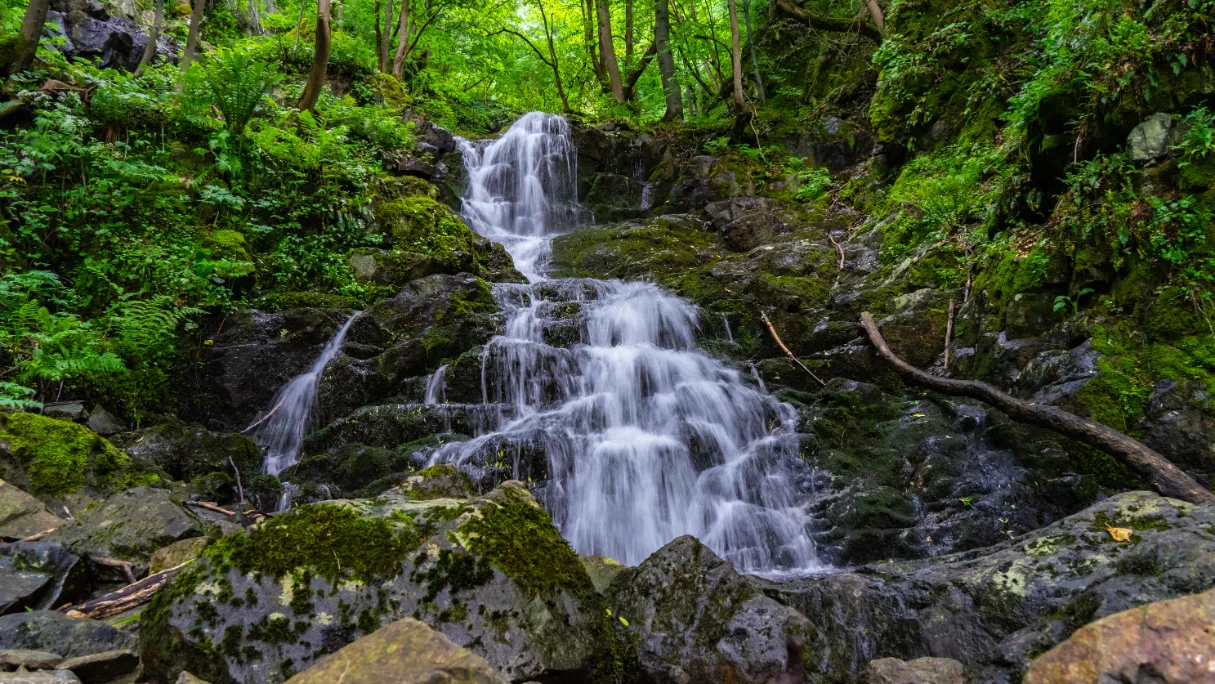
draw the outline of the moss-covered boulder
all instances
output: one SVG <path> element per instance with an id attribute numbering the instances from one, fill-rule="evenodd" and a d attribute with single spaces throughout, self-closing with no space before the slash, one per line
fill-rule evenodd
<path id="1" fill-rule="evenodd" d="M 108 440 L 73 422 L 53 419 L 30 413 L 0 414 L 0 477 L 44 500 L 74 493 L 83 490 L 92 496 L 103 496 L 126 487 L 157 482 L 160 477 L 114 447 Z"/>
<path id="2" fill-rule="evenodd" d="M 416 618 L 484 659 L 512 681 L 580 676 L 588 671 L 605 645 L 604 608 L 577 556 L 559 534 L 546 513 L 520 483 L 508 483 L 482 497 L 415 500 L 400 490 L 373 499 L 341 500 L 305 506 L 266 522 L 249 533 L 217 541 L 153 601 L 141 619 L 144 664 L 148 675 L 169 682 L 185 669 L 217 684 L 283 681 L 352 641 L 404 616 Z"/>
<path id="3" fill-rule="evenodd" d="M 235 467 L 243 481 L 249 481 L 261 472 L 263 459 L 260 449 L 254 441 L 243 434 L 211 431 L 197 425 L 189 425 L 173 418 L 152 427 L 120 435 L 114 441 L 127 453 L 143 462 L 162 470 L 176 481 L 189 482 L 212 473 L 223 473 L 231 478 Z"/>

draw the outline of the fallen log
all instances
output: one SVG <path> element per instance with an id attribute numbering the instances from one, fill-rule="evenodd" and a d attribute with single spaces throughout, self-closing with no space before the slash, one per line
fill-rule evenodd
<path id="1" fill-rule="evenodd" d="M 148 577 L 115 591 L 77 605 L 65 606 L 59 610 L 70 617 L 101 619 L 124 612 L 150 601 L 153 596 L 169 582 L 175 574 L 192 561 L 188 561 L 179 565 Z"/>
<path id="2" fill-rule="evenodd" d="M 1154 489 L 1162 495 L 1198 504 L 1215 503 L 1215 495 L 1161 455 L 1140 442 L 1103 424 L 1087 420 L 1052 406 L 1035 404 L 1019 399 L 983 382 L 950 379 L 931 375 L 912 366 L 897 356 L 888 346 L 871 314 L 863 312 L 860 321 L 879 356 L 894 372 L 916 384 L 944 394 L 978 399 L 1000 410 L 1014 420 L 1046 429 L 1100 450 L 1122 461 L 1149 481 Z"/>
<path id="3" fill-rule="evenodd" d="M 828 32 L 853 32 L 866 37 L 878 44 L 882 42 L 883 37 L 878 28 L 863 20 L 831 17 L 808 11 L 795 5 L 788 0 L 776 0 L 775 8 L 783 14 L 794 20 L 804 24 L 810 28 Z"/>

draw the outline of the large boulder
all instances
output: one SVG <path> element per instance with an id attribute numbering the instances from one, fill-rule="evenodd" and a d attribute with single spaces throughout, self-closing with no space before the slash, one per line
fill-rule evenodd
<path id="1" fill-rule="evenodd" d="M 49 652 L 68 658 L 98 654 L 118 650 L 134 650 L 137 646 L 137 638 L 133 634 L 116 628 L 104 622 L 82 618 L 69 617 L 59 612 L 47 610 L 35 610 L 0 617 L 0 649 L 22 649 Z"/>
<path id="2" fill-rule="evenodd" d="M 62 520 L 49 511 L 43 503 L 15 486 L 0 479 L 0 539 L 19 540 L 52 529 L 62 524 Z"/>
<path id="3" fill-rule="evenodd" d="M 183 539 L 202 536 L 203 524 L 171 499 L 169 490 L 138 487 L 117 494 L 65 524 L 46 537 L 46 541 L 62 543 L 75 553 L 82 555 L 92 554 L 132 562 L 137 576 L 146 572 L 152 555 L 156 550 Z"/>
<path id="4" fill-rule="evenodd" d="M 146 674 L 167 682 L 186 669 L 212 682 L 278 682 L 308 668 L 330 653 L 392 621 L 411 615 L 483 658 L 512 681 L 585 674 L 608 643 L 603 628 L 603 605 L 572 549 L 559 535 L 548 515 L 520 483 L 508 483 L 480 498 L 416 500 L 417 484 L 368 500 L 341 500 L 305 506 L 268 521 L 249 533 L 217 541 L 153 600 L 141 619 Z"/>
<path id="5" fill-rule="evenodd" d="M 1215 680 L 1215 636 L 1211 633 L 1215 620 L 1215 590 L 1150 604 L 1111 615 L 1081 628 L 1069 638 L 1034 661 L 1026 674 L 1024 684 L 1103 684 L 1107 682 L 1130 682 L 1149 681 L 1155 684 L 1180 684 Z"/>
<path id="6" fill-rule="evenodd" d="M 288 684 L 329 684 L 340 681 L 344 684 L 380 684 L 386 682 L 401 684 L 507 684 L 505 680 L 482 658 L 457 645 L 445 636 L 414 619 L 404 618 L 388 625 L 340 649 L 306 671 L 291 678 Z"/>
<path id="7" fill-rule="evenodd" d="M 130 455 L 165 472 L 175 480 L 185 482 L 214 473 L 220 473 L 231 478 L 235 467 L 243 481 L 248 482 L 262 472 L 262 452 L 253 440 L 242 434 L 210 431 L 198 425 L 189 425 L 176 420 L 167 420 L 152 427 L 124 434 L 114 439 L 115 443 Z"/>
<path id="8" fill-rule="evenodd" d="M 81 599 L 87 591 L 87 572 L 79 558 L 59 544 L 42 542 L 21 542 L 0 545 L 0 614 L 31 610 L 47 609 Z"/>
<path id="9" fill-rule="evenodd" d="M 151 17 L 145 18 L 134 3 L 101 3 L 94 0 L 54 0 L 47 21 L 55 26 L 55 33 L 64 39 L 60 49 L 67 58 L 81 57 L 98 63 L 99 67 L 132 70 L 139 66 L 149 38 L 139 22 L 148 22 Z M 180 42 L 168 32 L 162 32 L 158 39 L 155 54 L 158 58 L 174 62 L 181 50 Z"/>
<path id="10" fill-rule="evenodd" d="M 683 536 L 667 544 L 635 568 L 630 568 L 617 575 L 606 592 L 608 604 L 635 643 L 639 665 L 647 680 L 660 683 L 711 682 L 764 683 L 786 670 L 790 662 L 801 663 L 801 653 L 789 654 L 789 647 L 810 630 L 809 622 L 797 611 L 766 596 L 738 574 L 728 562 L 720 558 L 693 537 Z"/>
<path id="11" fill-rule="evenodd" d="M 909 659 L 927 656 L 959 660 L 973 681 L 1013 682 L 1035 656 L 1052 648 L 1090 621 L 1145 604 L 1215 587 L 1215 536 L 1208 531 L 1215 522 L 1215 506 L 1197 506 L 1145 492 L 1130 492 L 1111 497 L 1077 514 L 994 547 L 920 561 L 872 564 L 853 572 L 840 572 L 821 578 L 778 583 L 755 579 L 767 594 L 807 615 L 813 626 L 806 639 L 811 668 L 830 681 L 854 679 L 870 660 L 886 657 Z"/>

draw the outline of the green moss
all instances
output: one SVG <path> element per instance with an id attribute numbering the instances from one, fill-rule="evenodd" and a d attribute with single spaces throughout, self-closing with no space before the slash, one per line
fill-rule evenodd
<path id="1" fill-rule="evenodd" d="M 362 307 L 360 300 L 353 297 L 324 292 L 310 291 L 295 291 L 291 292 L 273 292 L 266 295 L 257 301 L 257 308 L 267 311 L 279 311 L 297 308 L 328 308 L 352 310 L 356 310 Z"/>
<path id="2" fill-rule="evenodd" d="M 427 196 L 410 196 L 379 204 L 374 210 L 376 219 L 392 238 L 393 246 L 398 250 L 415 252 L 432 258 L 453 272 L 466 271 L 479 274 L 482 270 L 477 261 L 475 238 L 464 222 L 446 206 Z"/>
<path id="3" fill-rule="evenodd" d="M 24 468 L 33 494 L 45 496 L 58 496 L 73 492 L 87 485 L 110 491 L 143 484 L 155 484 L 160 478 L 154 474 L 133 470 L 129 458 L 100 436 L 77 424 L 29 413 L 16 413 L 4 419 L 0 439 L 7 443 L 17 464 Z"/>
<path id="4" fill-rule="evenodd" d="M 482 556 L 527 591 L 538 594 L 549 594 L 558 589 L 563 589 L 583 598 L 595 596 L 593 586 L 577 555 L 553 525 L 548 514 L 529 497 L 505 486 L 501 491 L 503 496 L 487 501 L 475 516 L 459 528 L 459 533 L 467 538 L 470 550 Z"/>

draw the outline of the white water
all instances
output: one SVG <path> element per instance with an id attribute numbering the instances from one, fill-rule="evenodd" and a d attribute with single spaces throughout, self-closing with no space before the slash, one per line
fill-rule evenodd
<path id="1" fill-rule="evenodd" d="M 310 368 L 294 378 L 277 392 L 270 404 L 271 408 L 266 416 L 246 429 L 246 433 L 253 429 L 252 437 L 256 443 L 265 449 L 264 469 L 266 473 L 277 476 L 285 469 L 297 463 L 304 438 L 312 428 L 312 416 L 317 400 L 317 392 L 322 374 L 327 364 L 340 352 L 345 337 L 357 314 L 350 317 L 328 342 Z M 283 501 L 279 509 L 286 507 Z"/>
<path id="2" fill-rule="evenodd" d="M 472 440 L 444 445 L 431 460 L 476 465 L 512 446 L 517 462 L 520 451 L 541 452 L 548 464 L 547 506 L 562 532 L 580 554 L 601 554 L 635 565 L 678 535 L 693 534 L 745 572 L 780 574 L 812 571 L 821 568 L 805 530 L 807 519 L 784 470 L 797 453 L 794 411 L 696 348 L 697 308 L 652 284 L 588 280 L 547 280 L 544 275 L 553 236 L 572 229 L 577 219 L 575 153 L 565 120 L 534 112 L 522 118 L 499 139 L 478 144 L 462 141 L 469 180 L 463 215 L 474 231 L 504 244 L 531 285 L 495 285 L 495 295 L 508 317 L 504 333 L 490 341 L 483 358 L 483 402 L 499 409 L 497 428 Z M 545 344 L 545 330 L 568 323 L 570 306 L 580 311 L 581 343 L 562 349 Z M 438 372 L 427 387 L 427 404 L 439 401 L 442 377 Z"/>

